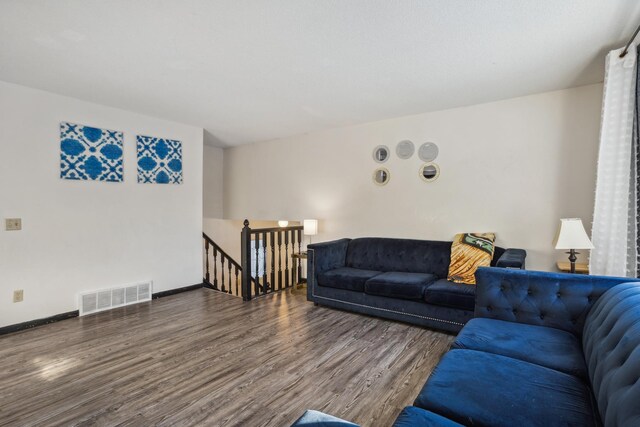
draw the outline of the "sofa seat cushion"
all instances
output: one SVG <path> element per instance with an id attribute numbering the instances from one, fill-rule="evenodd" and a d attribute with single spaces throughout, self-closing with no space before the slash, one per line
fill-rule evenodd
<path id="1" fill-rule="evenodd" d="M 586 366 L 580 341 L 575 335 L 563 330 L 541 326 L 522 324 L 500 320 L 481 318 L 475 318 L 468 322 L 457 337 L 453 344 L 453 348 L 477 350 L 506 356 L 525 361 L 580 377 L 587 378 Z"/>
<path id="2" fill-rule="evenodd" d="M 382 272 L 376 271 L 368 270 L 345 267 L 341 267 L 318 274 L 318 284 L 322 286 L 347 290 L 363 292 L 364 288 L 365 282 L 375 276 L 380 274 Z"/>
<path id="3" fill-rule="evenodd" d="M 598 425 L 598 417 L 592 405 L 590 391 L 581 379 L 558 371 L 505 356 L 472 350 L 454 349 L 445 354 L 429 378 L 416 400 L 415 405 L 439 414 L 460 423 L 476 426 L 508 427 L 525 425 L 530 426 L 591 426 Z"/>
<path id="4" fill-rule="evenodd" d="M 425 292 L 424 300 L 430 304 L 456 308 L 473 311 L 475 307 L 475 285 L 461 284 L 451 282 L 446 279 L 439 279 L 428 287 Z"/>
<path id="5" fill-rule="evenodd" d="M 404 408 L 396 419 L 392 427 L 462 427 L 462 425 L 429 411 L 413 406 L 409 406 Z"/>
<path id="6" fill-rule="evenodd" d="M 375 276 L 367 281 L 364 289 L 366 294 L 382 296 L 393 298 L 413 300 L 422 300 L 424 296 L 424 292 L 428 285 L 436 280 L 436 276 L 432 274 L 422 273 L 394 272 L 387 272 Z"/>

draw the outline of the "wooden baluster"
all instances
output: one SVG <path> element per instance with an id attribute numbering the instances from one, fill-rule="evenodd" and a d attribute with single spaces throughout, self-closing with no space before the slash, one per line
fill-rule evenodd
<path id="1" fill-rule="evenodd" d="M 225 257 L 221 255 L 221 290 L 222 292 L 226 292 L 225 285 L 224 274 L 225 266 L 224 268 L 225 262 Z"/>
<path id="2" fill-rule="evenodd" d="M 277 232 L 278 236 L 278 290 L 282 290 L 282 251 L 281 253 L 282 247 L 282 229 Z"/>
<path id="3" fill-rule="evenodd" d="M 206 260 L 206 268 L 205 279 L 208 284 L 210 284 L 210 279 L 209 260 L 209 241 L 205 239 L 205 250 L 206 256 L 205 254 Z"/>
<path id="4" fill-rule="evenodd" d="M 229 286 L 228 289 L 228 293 L 231 294 L 233 293 L 232 278 L 232 265 L 231 260 L 229 260 L 228 265 L 228 282 Z"/>
<path id="5" fill-rule="evenodd" d="M 263 232 L 262 237 L 262 242 L 263 264 L 263 285 L 265 288 L 265 292 L 268 291 L 272 291 L 272 287 L 269 284 L 267 278 L 267 253 L 266 249 L 267 245 L 267 236 L 266 232 Z"/>
<path id="6" fill-rule="evenodd" d="M 276 285 L 275 278 L 276 278 L 275 273 L 275 246 L 274 233 L 272 230 L 270 233 L 270 237 L 271 259 L 271 289 L 275 291 L 275 283 Z"/>
<path id="7" fill-rule="evenodd" d="M 244 226 L 241 233 L 241 257 L 242 279 L 242 297 L 244 301 L 248 301 L 252 299 L 251 292 L 251 240 L 251 230 L 249 222 L 246 218 L 243 222 Z"/>
<path id="8" fill-rule="evenodd" d="M 285 288 L 289 287 L 290 285 L 290 280 L 289 259 L 289 230 L 285 230 Z"/>
<path id="9" fill-rule="evenodd" d="M 259 234 L 255 233 L 257 234 L 254 234 L 254 244 L 256 256 L 255 263 L 255 280 L 256 286 L 255 284 L 256 295 L 259 295 L 260 284 L 259 281 L 260 276 L 259 271 L 259 238 Z M 263 283 L 262 290 L 264 294 L 264 285 Z"/>
<path id="10" fill-rule="evenodd" d="M 292 257 L 291 283 L 291 286 L 295 286 L 297 283 L 297 270 L 298 260 Z M 293 255 L 296 251 L 296 231 L 297 230 L 293 229 L 290 231 L 291 235 L 291 255 Z"/>
<path id="11" fill-rule="evenodd" d="M 214 280 L 213 284 L 213 288 L 218 291 L 218 285 L 217 266 L 217 258 L 218 252 L 216 247 L 214 245 L 213 250 L 213 258 L 214 256 L 213 265 L 214 269 L 213 280 Z"/>
<path id="12" fill-rule="evenodd" d="M 297 258 L 293 257 L 292 258 L 291 262 L 292 260 L 291 279 L 292 277 L 291 283 L 294 288 L 298 282 L 297 277 L 297 268 L 298 262 Z M 292 251 L 292 255 L 293 253 L 295 251 Z"/>
<path id="13" fill-rule="evenodd" d="M 237 264 L 235 267 L 235 295 L 238 296 L 239 294 L 239 270 Z"/>
<path id="14" fill-rule="evenodd" d="M 302 241 L 302 230 L 298 229 L 297 232 L 298 251 L 299 255 L 302 251 L 301 249 Z M 301 282 L 302 276 L 302 259 L 298 259 L 298 282 Z"/>

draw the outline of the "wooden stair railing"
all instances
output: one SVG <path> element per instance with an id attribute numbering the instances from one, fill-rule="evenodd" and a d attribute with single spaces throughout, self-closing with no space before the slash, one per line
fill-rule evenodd
<path id="1" fill-rule="evenodd" d="M 290 257 L 296 252 L 301 252 L 302 246 L 303 226 L 280 227 L 253 229 L 249 228 L 249 221 L 245 219 L 241 235 L 241 263 L 242 271 L 248 273 L 242 275 L 242 296 L 245 301 L 251 300 L 252 298 L 287 289 L 296 285 L 300 280 L 302 273 L 302 267 L 296 259 Z"/>
<path id="2" fill-rule="evenodd" d="M 206 234 L 203 232 L 205 258 L 204 275 L 203 281 L 207 287 L 219 291 L 237 296 L 241 296 L 241 291 L 240 286 L 242 275 L 242 266 L 237 262 Z"/>

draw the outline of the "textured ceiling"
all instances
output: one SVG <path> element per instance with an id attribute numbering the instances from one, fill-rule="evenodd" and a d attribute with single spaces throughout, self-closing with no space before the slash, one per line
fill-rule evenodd
<path id="1" fill-rule="evenodd" d="M 56 0 L 0 0 L 0 79 L 81 99 L 204 127 L 209 143 L 227 146 L 299 134 L 317 130 L 497 100 L 602 81 L 605 51 L 623 45 L 640 21 L 640 2 L 636 0 L 318 0 L 220 1 L 198 0 Z"/>

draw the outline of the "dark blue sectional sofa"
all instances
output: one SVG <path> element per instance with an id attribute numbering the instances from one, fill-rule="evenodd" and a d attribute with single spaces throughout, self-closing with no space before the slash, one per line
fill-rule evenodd
<path id="1" fill-rule="evenodd" d="M 452 242 L 383 238 L 355 238 L 308 245 L 308 300 L 318 304 L 401 321 L 456 333 L 473 317 L 476 286 L 452 283 L 446 279 L 449 267 Z M 498 267 L 525 269 L 526 251 L 519 249 L 504 249 L 496 247 L 492 265 Z"/>
<path id="2" fill-rule="evenodd" d="M 430 376 L 412 406 L 404 409 L 395 422 L 394 427 L 447 426 L 583 426 L 640 427 L 640 282 L 634 279 L 481 268 L 477 273 L 477 293 L 474 319 L 468 322 Z M 322 426 L 321 414 L 316 414 L 317 424 L 304 424 L 308 426 Z M 325 425 L 340 426 L 339 422 Z"/>

